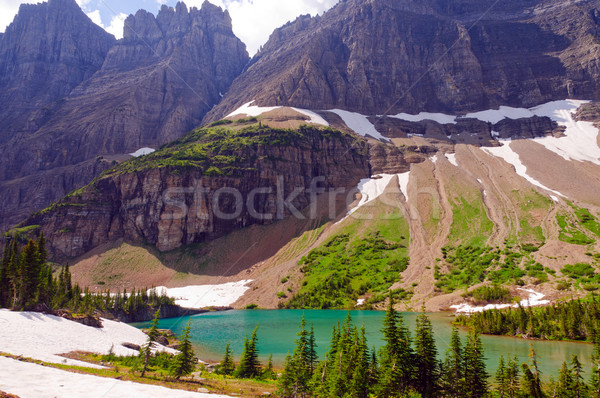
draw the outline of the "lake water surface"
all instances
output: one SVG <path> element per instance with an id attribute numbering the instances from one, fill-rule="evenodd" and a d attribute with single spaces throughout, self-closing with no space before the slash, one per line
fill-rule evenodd
<path id="1" fill-rule="evenodd" d="M 235 311 L 215 312 L 186 317 L 160 320 L 160 328 L 170 329 L 179 335 L 190 320 L 192 328 L 192 338 L 196 353 L 201 359 L 209 361 L 218 361 L 222 359 L 225 346 L 230 340 L 236 362 L 242 352 L 244 337 L 249 335 L 258 323 L 258 344 L 261 360 L 265 362 L 271 353 L 276 366 L 283 364 L 286 355 L 293 351 L 302 314 L 306 317 L 308 327 L 314 325 L 318 353 L 321 358 L 327 352 L 333 326 L 344 321 L 349 311 L 337 310 L 233 310 Z M 482 336 L 488 372 L 494 375 L 500 355 L 516 355 L 520 362 L 528 360 L 529 344 L 533 346 L 537 353 L 540 369 L 545 377 L 556 376 L 563 361 L 570 361 L 572 354 L 578 355 L 585 368 L 588 377 L 593 346 L 583 343 L 526 340 L 515 338 L 495 336 Z M 383 345 L 380 332 L 384 313 L 379 311 L 350 311 L 354 323 L 359 327 L 364 324 L 369 346 L 378 348 Z M 442 359 L 448 347 L 451 330 L 451 316 L 447 313 L 432 313 L 428 315 L 431 319 L 439 355 Z M 403 313 L 404 320 L 413 332 L 417 313 Z M 132 324 L 140 328 L 147 328 L 150 322 Z M 467 331 L 461 329 L 461 335 L 464 343 Z"/>

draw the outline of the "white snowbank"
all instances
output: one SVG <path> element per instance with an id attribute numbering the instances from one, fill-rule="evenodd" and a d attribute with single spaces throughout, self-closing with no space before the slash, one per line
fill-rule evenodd
<path id="1" fill-rule="evenodd" d="M 347 215 L 349 215 L 353 213 L 366 204 L 374 200 L 382 194 L 385 190 L 389 184 L 394 175 L 390 174 L 381 174 L 372 178 L 362 179 L 359 183 L 357 188 L 361 194 L 361 199 L 357 206 L 350 210 Z"/>
<path id="2" fill-rule="evenodd" d="M 438 160 L 438 156 L 437 154 L 435 155 L 434 156 L 430 158 L 431 162 L 435 164 L 435 162 L 436 164 Z"/>
<path id="3" fill-rule="evenodd" d="M 520 157 L 511 147 L 511 142 L 509 138 L 508 140 L 501 140 L 502 145 L 498 147 L 483 147 L 482 150 L 494 156 L 502 158 L 508 163 L 514 166 L 516 173 L 524 178 L 533 185 L 553 193 L 557 195 L 565 197 L 565 195 L 546 186 L 527 174 L 527 168 L 521 161 Z"/>
<path id="4" fill-rule="evenodd" d="M 329 123 L 322 117 L 316 113 L 312 111 L 309 110 L 292 107 L 291 109 L 292 109 L 297 112 L 309 117 L 309 122 L 314 124 L 318 124 L 326 126 L 329 126 Z"/>
<path id="5" fill-rule="evenodd" d="M 175 299 L 176 304 L 186 308 L 203 308 L 212 306 L 221 307 L 229 306 L 239 299 L 249 288 L 247 285 L 253 280 L 242 280 L 237 282 L 232 282 L 216 285 L 206 285 L 190 286 L 179 288 L 167 288 L 162 286 L 155 288 L 158 294 L 164 294 Z"/>
<path id="6" fill-rule="evenodd" d="M 563 137 L 557 138 L 550 136 L 532 139 L 538 143 L 567 160 L 588 161 L 600 165 L 600 148 L 597 141 L 598 131 L 591 122 L 575 121 L 572 115 L 578 108 L 589 101 L 577 100 L 563 100 L 561 101 L 553 101 L 530 109 L 520 108 L 514 108 L 502 106 L 497 110 L 489 110 L 468 114 L 463 117 L 474 118 L 494 124 L 506 118 L 515 119 L 537 116 L 542 117 L 548 117 L 562 126 L 567 127 Z M 492 136 L 497 136 L 497 132 L 492 132 Z"/>
<path id="7" fill-rule="evenodd" d="M 395 118 L 407 121 L 414 122 L 419 122 L 425 120 L 431 120 L 441 124 L 456 124 L 456 116 L 447 115 L 442 113 L 436 113 L 422 112 L 416 115 L 413 115 L 405 113 L 400 113 L 396 115 L 390 115 L 389 117 Z"/>
<path id="8" fill-rule="evenodd" d="M 139 149 L 135 152 L 128 154 L 134 157 L 138 157 L 150 154 L 156 151 L 156 150 L 152 148 L 145 147 Z"/>
<path id="9" fill-rule="evenodd" d="M 401 192 L 404 196 L 407 203 L 409 198 L 408 193 L 408 186 L 410 178 L 410 171 L 404 173 L 398 174 L 399 186 Z"/>
<path id="10" fill-rule="evenodd" d="M 514 108 L 506 106 L 500 106 L 500 108 L 496 110 L 488 110 L 466 114 L 463 118 L 474 118 L 482 121 L 491 123 L 495 124 L 502 120 L 506 118 L 513 119 L 526 118 L 533 117 L 535 114 L 531 110 L 523 108 Z"/>
<path id="11" fill-rule="evenodd" d="M 597 141 L 598 131 L 591 122 L 577 121 L 573 120 L 572 114 L 582 105 L 590 101 L 568 100 L 563 101 L 555 101 L 533 108 L 532 111 L 538 116 L 545 116 L 549 117 L 560 125 L 566 127 L 566 130 L 563 137 L 557 138 L 550 136 L 533 139 L 538 143 L 567 160 L 588 161 L 600 165 L 600 148 Z"/>
<path id="12" fill-rule="evenodd" d="M 495 309 L 502 309 L 511 307 L 516 309 L 520 304 L 489 304 L 485 306 L 473 306 L 467 303 L 462 304 L 449 306 L 454 309 L 459 313 L 470 313 L 481 312 L 486 310 Z M 546 305 L 551 301 L 542 299 L 546 296 L 543 294 L 529 289 L 517 288 L 520 290 L 529 293 L 529 298 L 521 300 L 520 305 L 523 307 L 529 307 L 533 306 Z"/>
<path id="13" fill-rule="evenodd" d="M 455 153 L 449 154 L 450 153 L 445 153 L 445 156 L 450 163 L 457 167 L 459 167 L 456 159 L 456 155 Z"/>
<path id="14" fill-rule="evenodd" d="M 74 373 L 30 363 L 18 361 L 10 358 L 0 357 L 0 390 L 26 398 L 50 397 L 71 398 L 137 397 L 156 398 L 186 398 L 190 397 L 205 398 L 222 398 L 227 396 L 170 389 L 162 386 L 143 384 L 109 378 Z"/>
<path id="15" fill-rule="evenodd" d="M 389 139 L 385 137 L 378 132 L 373 124 L 368 120 L 367 116 L 358 113 L 337 109 L 328 110 L 328 111 L 337 114 L 343 120 L 346 125 L 356 133 L 364 137 L 368 135 L 376 139 L 389 141 Z"/>
<path id="16" fill-rule="evenodd" d="M 228 115 L 227 114 L 226 118 L 232 117 L 238 115 L 245 115 L 253 117 L 260 116 L 261 114 L 282 108 L 282 106 L 265 107 L 261 107 L 253 105 L 254 101 L 245 104 Z M 304 109 L 292 107 L 290 109 L 295 111 L 308 117 L 310 123 L 322 125 L 329 126 L 329 124 L 326 120 L 316 113 L 312 111 Z"/>
<path id="17" fill-rule="evenodd" d="M 14 312 L 7 310 L 0 310 L 0 351 L 12 354 L 49 362 L 91 367 L 100 367 L 85 362 L 68 359 L 57 355 L 75 351 L 84 351 L 105 354 L 112 348 L 116 355 L 136 355 L 137 351 L 123 347 L 121 343 L 130 343 L 141 345 L 146 342 L 147 336 L 140 330 L 124 323 L 101 319 L 104 327 L 100 329 L 87 326 L 56 316 L 30 312 Z M 161 346 L 160 348 L 172 353 L 176 351 Z"/>
<path id="18" fill-rule="evenodd" d="M 267 112 L 280 108 L 280 106 L 270 107 L 265 107 L 253 106 L 254 101 L 250 101 L 229 114 L 225 117 L 227 118 L 238 115 L 246 115 L 250 117 L 255 117 Z"/>
<path id="19" fill-rule="evenodd" d="M 360 298 L 358 299 L 357 300 L 357 304 L 355 305 L 359 306 L 364 304 L 365 300 L 364 298 Z"/>

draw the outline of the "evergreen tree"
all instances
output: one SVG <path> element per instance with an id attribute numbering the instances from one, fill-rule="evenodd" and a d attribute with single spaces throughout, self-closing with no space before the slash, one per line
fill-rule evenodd
<path id="1" fill-rule="evenodd" d="M 514 398 L 518 396 L 520 391 L 519 374 L 519 369 L 518 362 L 516 356 L 508 360 L 505 373 L 506 377 L 507 391 L 507 396 L 510 398 Z"/>
<path id="2" fill-rule="evenodd" d="M 233 355 L 230 346 L 230 342 L 228 342 L 226 346 L 225 351 L 224 357 L 220 365 L 220 369 L 219 370 L 221 374 L 228 375 L 232 375 L 235 371 L 235 365 L 233 359 Z"/>
<path id="3" fill-rule="evenodd" d="M 381 352 L 380 373 L 380 381 L 377 391 L 380 396 L 398 396 L 404 394 L 408 391 L 412 384 L 415 371 L 414 364 L 414 355 L 411 346 L 409 330 L 404 326 L 402 317 L 394 308 L 394 301 L 393 294 L 390 290 L 388 307 L 384 319 L 384 323 L 382 331 L 386 343 Z"/>
<path id="4" fill-rule="evenodd" d="M 311 341 L 311 335 L 306 329 L 306 322 L 303 314 L 301 321 L 300 328 L 298 333 L 293 354 L 287 357 L 282 378 L 279 384 L 280 395 L 284 397 L 302 397 L 309 396 L 310 390 L 310 381 L 313 375 L 313 371 L 314 367 L 313 360 L 315 354 L 314 349 L 311 345 L 314 345 L 314 331 L 312 337 L 312 344 Z"/>
<path id="5" fill-rule="evenodd" d="M 581 363 L 576 355 L 572 355 L 571 365 L 573 380 L 572 389 L 574 398 L 581 398 L 587 396 L 587 387 L 584 380 L 583 375 L 583 368 Z"/>
<path id="6" fill-rule="evenodd" d="M 447 351 L 442 369 L 442 373 L 441 384 L 444 396 L 454 398 L 463 398 L 464 384 L 465 385 L 463 363 L 463 352 L 458 329 L 454 326 L 451 333 L 450 346 Z"/>
<path id="7" fill-rule="evenodd" d="M 33 306 L 36 300 L 39 286 L 39 281 L 41 270 L 40 256 L 36 242 L 31 239 L 23 249 L 21 254 L 20 269 L 20 288 L 18 304 L 20 308 L 27 308 Z"/>
<path id="8" fill-rule="evenodd" d="M 523 374 L 522 379 L 522 389 L 526 396 L 536 398 L 543 398 L 541 378 L 541 373 L 538 368 L 536 352 L 530 344 L 529 355 L 531 366 L 531 368 L 528 364 L 524 363 L 521 366 Z"/>
<path id="9" fill-rule="evenodd" d="M 5 243 L 3 254 L 2 262 L 0 265 L 0 308 L 10 307 L 10 282 L 9 273 L 10 267 L 11 245 L 11 240 L 7 239 Z"/>
<path id="10" fill-rule="evenodd" d="M 253 331 L 250 338 L 246 338 L 244 342 L 244 347 L 238 367 L 234 375 L 239 378 L 256 378 L 260 376 L 261 372 L 261 367 L 258 359 L 257 336 L 258 324 Z"/>
<path id="11" fill-rule="evenodd" d="M 488 375 L 486 371 L 484 360 L 483 349 L 479 335 L 473 331 L 468 336 L 464 352 L 464 370 L 465 388 L 466 396 L 476 398 L 485 396 L 487 393 L 487 379 Z"/>
<path id="12" fill-rule="evenodd" d="M 316 343 L 314 330 L 314 326 L 315 325 L 311 324 L 311 329 L 309 334 L 308 347 L 308 353 L 307 357 L 309 361 L 310 374 L 313 375 L 316 367 L 318 363 L 318 356 L 316 350 L 317 345 Z"/>
<path id="13" fill-rule="evenodd" d="M 439 364 L 437 358 L 437 351 L 434 340 L 431 322 L 423 311 L 416 319 L 415 342 L 416 378 L 415 384 L 416 390 L 424 397 L 431 397 L 435 396 L 438 389 L 439 377 Z"/>
<path id="14" fill-rule="evenodd" d="M 507 398 L 508 394 L 507 369 L 506 368 L 503 354 L 500 357 L 498 368 L 495 376 L 497 385 L 496 390 L 501 398 Z"/>
<path id="15" fill-rule="evenodd" d="M 173 376 L 178 379 L 182 376 L 186 376 L 190 374 L 194 371 L 197 360 L 194 353 L 190 339 L 191 327 L 191 321 L 188 321 L 188 325 L 184 329 L 183 335 L 181 337 L 181 343 L 179 348 L 179 352 L 174 359 L 170 371 Z"/>
<path id="16" fill-rule="evenodd" d="M 277 376 L 274 371 L 273 367 L 272 354 L 270 354 L 268 360 L 267 365 L 262 374 L 262 379 L 269 380 L 274 380 L 278 377 Z"/>
<path id="17" fill-rule="evenodd" d="M 600 398 L 600 336 L 597 331 L 594 334 L 594 348 L 592 356 L 592 365 L 590 381 L 590 393 L 593 398 Z"/>
<path id="18" fill-rule="evenodd" d="M 563 362 L 561 369 L 560 369 L 558 381 L 556 387 L 556 393 L 558 397 L 565 398 L 574 398 L 573 389 L 573 375 L 566 362 Z"/>
<path id="19" fill-rule="evenodd" d="M 150 360 L 152 354 L 152 350 L 154 347 L 159 336 L 158 328 L 158 324 L 160 315 L 160 307 L 155 313 L 152 321 L 151 326 L 147 334 L 147 340 L 145 344 L 141 347 L 140 353 L 144 360 L 143 368 L 141 373 L 141 377 L 143 377 L 148 369 Z"/>

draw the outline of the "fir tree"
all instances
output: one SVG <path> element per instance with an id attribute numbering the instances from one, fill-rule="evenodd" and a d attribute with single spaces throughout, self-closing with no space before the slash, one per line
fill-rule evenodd
<path id="1" fill-rule="evenodd" d="M 519 374 L 519 369 L 518 362 L 516 356 L 511 359 L 509 359 L 507 363 L 505 372 L 507 388 L 507 396 L 510 398 L 514 398 L 518 396 L 520 391 Z"/>
<path id="2" fill-rule="evenodd" d="M 465 382 L 464 378 L 463 359 L 463 352 L 458 329 L 454 326 L 451 333 L 450 346 L 447 351 L 442 369 L 442 374 L 441 383 L 444 396 L 455 398 L 463 397 L 464 386 Z"/>
<path id="3" fill-rule="evenodd" d="M 466 396 L 476 398 L 485 396 L 487 393 L 487 379 L 488 375 L 485 368 L 483 349 L 480 338 L 476 332 L 471 332 L 468 337 L 464 352 L 464 370 L 465 388 Z"/>
<path id="4" fill-rule="evenodd" d="M 184 330 L 183 334 L 181 337 L 181 343 L 179 349 L 179 354 L 176 355 L 171 366 L 170 371 L 173 376 L 178 379 L 182 376 L 186 376 L 190 374 L 194 371 L 197 360 L 194 353 L 190 340 L 191 326 L 190 320 Z"/>
<path id="5" fill-rule="evenodd" d="M 262 379 L 269 380 L 274 380 L 278 377 L 277 376 L 274 371 L 273 367 L 272 354 L 270 354 L 268 360 L 267 365 L 262 374 Z"/>
<path id="6" fill-rule="evenodd" d="M 147 341 L 142 347 L 140 351 L 144 361 L 143 368 L 141 373 L 141 377 L 143 377 L 148 369 L 153 349 L 159 336 L 158 328 L 158 324 L 160 315 L 160 308 L 155 313 L 152 321 L 151 326 L 147 334 Z"/>
<path id="7" fill-rule="evenodd" d="M 501 398 L 507 398 L 508 394 L 507 371 L 504 360 L 504 356 L 501 354 L 499 361 L 498 368 L 495 376 L 497 385 L 496 390 Z"/>
<path id="8" fill-rule="evenodd" d="M 384 319 L 384 323 L 382 331 L 386 343 L 381 352 L 380 373 L 380 382 L 377 391 L 380 396 L 397 396 L 406 393 L 409 389 L 413 381 L 414 371 L 414 355 L 411 346 L 409 330 L 404 326 L 402 317 L 394 308 L 394 303 L 393 294 L 390 290 L 388 307 Z"/>
<path id="9" fill-rule="evenodd" d="M 537 398 L 543 398 L 541 378 L 541 374 L 538 368 L 536 352 L 530 344 L 529 356 L 531 364 L 531 368 L 528 364 L 524 363 L 521 366 L 523 375 L 522 378 L 522 389 L 525 394 L 530 397 Z"/>
<path id="10" fill-rule="evenodd" d="M 238 367 L 234 375 L 239 378 L 256 378 L 260 376 L 261 372 L 261 367 L 258 360 L 257 337 L 258 324 L 253 331 L 250 338 L 246 338 L 244 342 L 244 347 Z"/>
<path id="11" fill-rule="evenodd" d="M 566 362 L 563 362 L 562 366 L 559 373 L 559 376 L 556 387 L 556 393 L 558 397 L 565 398 L 574 398 L 573 389 L 573 375 Z"/>
<path id="12" fill-rule="evenodd" d="M 7 238 L 5 245 L 3 253 L 2 263 L 0 265 L 0 308 L 4 308 L 10 306 L 10 281 L 9 274 L 10 266 L 11 244 L 11 240 Z"/>
<path id="13" fill-rule="evenodd" d="M 287 357 L 281 381 L 279 386 L 280 394 L 284 397 L 304 397 L 309 395 L 310 389 L 310 381 L 313 375 L 313 365 L 314 349 L 311 345 L 311 337 L 306 328 L 306 323 L 304 314 L 301 319 L 300 329 L 298 333 L 293 354 Z M 314 334 L 312 338 L 314 346 Z"/>
<path id="14" fill-rule="evenodd" d="M 576 355 L 572 355 L 571 366 L 573 379 L 572 390 L 574 398 L 579 398 L 587 396 L 587 387 L 584 380 L 583 375 L 583 368 L 581 363 Z"/>
<path id="15" fill-rule="evenodd" d="M 592 356 L 592 365 L 590 381 L 590 392 L 592 397 L 596 398 L 600 398 L 600 336 L 596 330 L 593 335 L 594 344 L 594 348 Z"/>
<path id="16" fill-rule="evenodd" d="M 439 364 L 437 358 L 437 351 L 434 340 L 431 322 L 423 311 L 416 319 L 415 341 L 416 380 L 415 382 L 416 390 L 424 397 L 431 397 L 435 396 L 438 389 L 439 375 Z"/>
<path id="17" fill-rule="evenodd" d="M 220 373 L 226 375 L 232 375 L 235 371 L 235 365 L 233 359 L 233 354 L 230 347 L 230 342 L 228 342 L 226 346 L 225 351 L 224 357 L 220 365 Z"/>

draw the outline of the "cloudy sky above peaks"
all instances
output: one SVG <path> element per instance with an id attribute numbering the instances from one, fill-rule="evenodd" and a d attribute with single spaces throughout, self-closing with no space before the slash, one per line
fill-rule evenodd
<path id="1" fill-rule="evenodd" d="M 251 57 L 266 42 L 270 34 L 274 29 L 303 14 L 321 14 L 336 4 L 339 0 L 208 0 L 212 3 L 228 10 L 232 18 L 234 32 L 247 46 Z M 144 9 L 155 14 L 163 4 L 174 7 L 178 0 L 76 0 L 85 13 L 96 23 L 118 38 L 122 38 L 123 26 L 126 17 L 140 9 Z M 4 31 L 7 25 L 11 23 L 21 3 L 33 3 L 42 2 L 39 0 L 0 0 L 0 32 Z M 183 0 L 188 7 L 200 7 L 204 0 Z"/>

